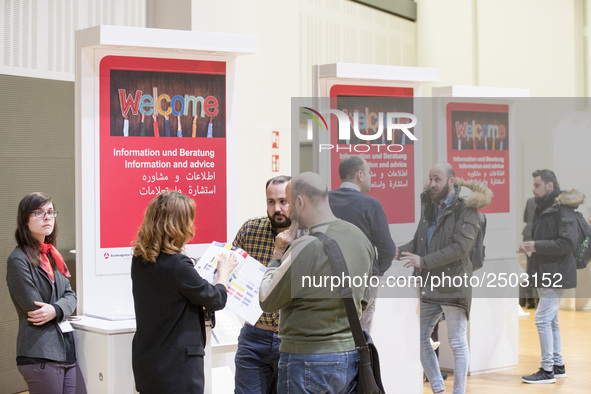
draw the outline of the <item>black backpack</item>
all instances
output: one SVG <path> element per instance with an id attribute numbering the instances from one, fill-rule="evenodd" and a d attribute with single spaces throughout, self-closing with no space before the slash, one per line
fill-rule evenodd
<path id="1" fill-rule="evenodd" d="M 578 269 L 583 269 L 587 267 L 588 263 L 591 258 L 591 250 L 590 246 L 591 240 L 591 227 L 580 212 L 575 211 L 577 223 L 578 233 L 578 239 L 575 245 L 573 252 L 576 262 Z"/>
<path id="2" fill-rule="evenodd" d="M 477 232 L 475 242 L 470 252 L 469 257 L 472 263 L 473 267 L 473 272 L 483 267 L 484 262 L 485 258 L 485 246 L 483 242 L 486 232 L 487 219 L 485 214 L 478 212 L 479 222 L 479 228 Z M 454 213 L 456 222 L 458 218 L 459 212 L 463 205 L 463 200 L 460 200 L 460 205 Z"/>

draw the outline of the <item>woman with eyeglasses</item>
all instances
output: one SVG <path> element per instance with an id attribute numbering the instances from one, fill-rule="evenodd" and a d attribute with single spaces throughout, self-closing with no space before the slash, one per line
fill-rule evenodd
<path id="1" fill-rule="evenodd" d="M 236 258 L 223 255 L 217 263 L 218 280 L 214 285 L 201 278 L 194 267 L 194 260 L 182 253 L 186 245 L 194 236 L 195 203 L 191 198 L 177 191 L 167 191 L 152 199 L 147 208 L 134 245 L 131 270 L 132 288 L 137 326 L 132 345 L 132 363 L 137 392 L 143 394 L 190 393 L 201 394 L 204 389 L 204 365 L 205 329 L 204 307 L 211 312 L 224 308 L 227 298 L 226 287 L 230 274 L 237 264 Z"/>
<path id="2" fill-rule="evenodd" d="M 85 385 L 77 361 L 72 327 L 67 320 L 76 308 L 77 300 L 68 280 L 70 273 L 61 255 L 55 247 L 58 230 L 56 219 L 58 213 L 53 204 L 51 197 L 45 194 L 36 192 L 25 196 L 20 202 L 17 214 L 17 226 L 15 237 L 18 245 L 10 255 L 7 262 L 7 285 L 19 318 L 19 326 L 17 340 L 17 367 L 27 384 L 29 393 L 86 393 Z"/>

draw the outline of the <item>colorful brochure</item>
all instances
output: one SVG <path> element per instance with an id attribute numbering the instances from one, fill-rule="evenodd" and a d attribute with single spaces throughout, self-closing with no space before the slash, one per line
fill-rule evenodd
<path id="1" fill-rule="evenodd" d="M 266 269 L 262 264 L 247 254 L 244 250 L 235 247 L 230 244 L 217 242 L 214 241 L 197 262 L 195 268 L 204 280 L 214 284 L 217 280 L 217 263 L 222 254 L 234 254 L 238 259 L 239 263 L 230 276 L 227 288 L 228 297 L 226 307 L 228 309 L 235 313 L 250 324 L 255 325 L 262 313 L 259 302 L 259 287 Z"/>

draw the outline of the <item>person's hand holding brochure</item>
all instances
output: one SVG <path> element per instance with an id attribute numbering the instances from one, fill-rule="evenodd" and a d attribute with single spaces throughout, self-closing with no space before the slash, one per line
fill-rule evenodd
<path id="1" fill-rule="evenodd" d="M 228 297 L 226 307 L 249 323 L 254 325 L 257 321 L 262 313 L 259 303 L 259 285 L 267 268 L 250 256 L 243 250 L 226 243 L 213 242 L 197 262 L 194 268 L 200 273 L 201 277 L 211 283 L 216 283 L 217 279 L 217 266 L 219 258 L 225 254 L 233 254 L 238 260 L 238 264 L 230 275 L 227 285 Z"/>
<path id="2" fill-rule="evenodd" d="M 519 247 L 519 252 L 524 252 L 529 257 L 531 257 L 531 254 L 536 251 L 535 248 L 535 242 L 533 241 L 525 241 L 527 242 L 522 242 Z"/>

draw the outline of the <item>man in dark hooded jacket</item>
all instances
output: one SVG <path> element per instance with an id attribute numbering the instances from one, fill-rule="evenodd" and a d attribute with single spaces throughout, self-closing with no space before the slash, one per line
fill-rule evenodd
<path id="1" fill-rule="evenodd" d="M 420 341 L 421 363 L 434 393 L 444 392 L 445 388 L 438 361 L 430 343 L 431 333 L 443 314 L 447 322 L 449 342 L 454 356 L 454 393 L 464 393 L 469 363 L 469 356 L 467 334 L 467 322 L 470 309 L 472 294 L 470 279 L 473 270 L 469 255 L 474 243 L 479 227 L 478 209 L 484 208 L 490 204 L 492 193 L 486 186 L 479 182 L 471 181 L 466 182 L 456 177 L 452 166 L 448 163 L 438 163 L 430 169 L 428 188 L 421 195 L 421 218 L 413 240 L 400 248 L 401 259 L 409 259 L 405 265 L 419 268 L 422 279 L 420 313 Z M 459 286 L 458 279 L 462 282 Z"/>
<path id="2" fill-rule="evenodd" d="M 566 377 L 566 372 L 561 352 L 561 341 L 558 317 L 560 298 L 566 289 L 576 287 L 577 281 L 576 264 L 573 253 L 574 246 L 578 238 L 576 217 L 574 211 L 584 200 L 584 195 L 576 190 L 561 192 L 555 174 L 551 171 L 546 169 L 533 172 L 533 194 L 537 205 L 532 224 L 532 241 L 523 242 L 519 251 L 531 254 L 528 263 L 529 285 L 537 289 L 539 300 L 535 315 L 535 321 L 539 336 L 542 356 L 540 370 L 531 375 L 521 377 L 524 383 L 554 383 L 556 377 Z"/>

